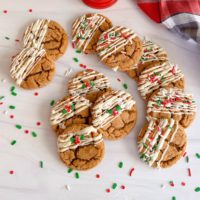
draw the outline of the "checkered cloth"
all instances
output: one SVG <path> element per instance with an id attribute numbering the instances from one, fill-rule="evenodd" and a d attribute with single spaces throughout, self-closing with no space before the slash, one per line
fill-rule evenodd
<path id="1" fill-rule="evenodd" d="M 192 39 L 195 41 L 199 44 L 200 44 L 200 1 L 198 0 L 137 0 L 138 6 L 153 20 L 158 23 L 162 23 L 163 24 L 169 29 L 174 32 L 179 34 L 184 38 L 190 40 L 188 39 Z"/>

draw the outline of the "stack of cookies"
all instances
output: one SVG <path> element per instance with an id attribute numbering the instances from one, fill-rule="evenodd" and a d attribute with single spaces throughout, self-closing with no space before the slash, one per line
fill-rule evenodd
<path id="1" fill-rule="evenodd" d="M 68 167 L 79 170 L 87 170 L 97 165 L 102 160 L 104 153 L 104 138 L 111 140 L 114 140 L 122 138 L 129 134 L 135 125 L 136 119 L 136 104 L 130 94 L 120 90 L 116 91 L 111 88 L 109 80 L 103 74 L 93 70 L 89 69 L 78 73 L 68 82 L 68 89 L 69 95 L 56 103 L 52 110 L 50 119 L 52 127 L 58 137 L 57 141 L 58 151 L 61 159 Z"/>
<path id="2" fill-rule="evenodd" d="M 55 72 L 55 66 L 54 62 L 64 54 L 67 48 L 68 42 L 68 38 L 67 34 L 63 28 L 56 22 L 51 20 L 43 19 L 39 19 L 30 25 L 29 25 L 26 30 L 24 34 L 23 41 L 23 48 L 21 52 L 14 56 L 11 66 L 11 76 L 14 80 L 18 86 L 27 89 L 32 89 L 42 87 L 46 85 L 53 79 Z"/>
<path id="3" fill-rule="evenodd" d="M 72 26 L 73 46 L 87 54 L 90 53 L 96 53 L 104 64 L 109 67 L 114 71 L 124 71 L 132 78 L 137 81 L 139 91 L 142 97 L 147 103 L 147 121 L 137 138 L 138 142 L 140 157 L 152 167 L 159 167 L 163 168 L 172 166 L 176 161 L 180 159 L 185 152 L 187 141 L 185 130 L 191 123 L 195 116 L 196 110 L 196 106 L 192 96 L 184 92 L 184 76 L 177 64 L 171 63 L 166 52 L 163 48 L 151 41 L 145 39 L 142 41 L 131 29 L 120 26 L 113 26 L 110 20 L 106 17 L 99 14 L 85 14 L 77 19 Z M 100 99 L 94 103 L 93 110 L 97 112 L 93 117 L 93 124 L 98 125 L 108 120 L 96 120 L 95 117 L 101 112 L 101 106 L 106 107 L 107 103 L 103 103 Z M 107 138 L 116 138 L 121 133 L 117 132 L 109 133 L 110 127 L 107 126 L 98 130 Z M 101 99 L 106 98 L 107 94 L 105 94 Z M 109 103 L 114 103 L 114 99 L 112 99 Z"/>

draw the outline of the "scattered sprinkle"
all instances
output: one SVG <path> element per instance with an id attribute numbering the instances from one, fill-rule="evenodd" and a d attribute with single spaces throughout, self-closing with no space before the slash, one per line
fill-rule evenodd
<path id="1" fill-rule="evenodd" d="M 43 168 L 43 161 L 40 161 L 40 168 Z"/>
<path id="2" fill-rule="evenodd" d="M 12 105 L 10 105 L 9 108 L 11 109 L 15 109 L 16 107 Z"/>
<path id="3" fill-rule="evenodd" d="M 112 188 L 112 189 L 116 189 L 117 187 L 117 183 L 113 183 Z"/>
<path id="4" fill-rule="evenodd" d="M 185 158 L 187 163 L 189 163 L 189 156 L 186 156 Z"/>
<path id="5" fill-rule="evenodd" d="M 169 183 L 171 187 L 174 187 L 175 186 L 173 181 L 170 181 Z"/>
<path id="6" fill-rule="evenodd" d="M 71 168 L 70 168 L 68 169 L 68 173 L 70 173 L 74 170 Z"/>
<path id="7" fill-rule="evenodd" d="M 99 179 L 100 178 L 100 174 L 96 174 L 96 178 Z"/>
<path id="8" fill-rule="evenodd" d="M 10 170 L 9 173 L 10 174 L 12 175 L 13 173 L 14 175 L 14 171 L 12 170 Z"/>
<path id="9" fill-rule="evenodd" d="M 10 38 L 6 36 L 5 38 L 6 40 L 10 40 Z"/>
<path id="10" fill-rule="evenodd" d="M 125 186 L 123 185 L 122 184 L 120 188 L 123 190 L 125 189 Z"/>
<path id="11" fill-rule="evenodd" d="M 163 184 L 160 185 L 161 188 L 165 188 L 165 185 Z"/>
<path id="12" fill-rule="evenodd" d="M 55 100 L 53 100 L 50 102 L 50 106 L 53 106 L 55 104 Z"/>
<path id="13" fill-rule="evenodd" d="M 128 89 L 128 86 L 125 82 L 123 85 L 124 89 Z"/>
<path id="14" fill-rule="evenodd" d="M 181 185 L 184 186 L 187 184 L 185 182 L 181 182 Z"/>
<path id="15" fill-rule="evenodd" d="M 14 117 L 14 115 L 10 115 L 10 119 L 13 119 Z"/>
<path id="16" fill-rule="evenodd" d="M 27 134 L 29 133 L 29 130 L 25 130 L 24 133 Z"/>
<path id="17" fill-rule="evenodd" d="M 82 64 L 78 65 L 82 68 L 86 69 L 88 67 L 86 65 Z"/>
<path id="18" fill-rule="evenodd" d="M 198 159 L 200 159 L 200 154 L 198 153 L 195 154 Z"/>
<path id="19" fill-rule="evenodd" d="M 41 125 L 41 122 L 37 122 L 36 125 L 39 126 Z"/>
<path id="20" fill-rule="evenodd" d="M 33 10 L 31 9 L 27 10 L 31 13 Z"/>
<path id="21" fill-rule="evenodd" d="M 71 189 L 69 185 L 65 185 L 65 187 L 69 192 Z"/>
<path id="22" fill-rule="evenodd" d="M 74 62 L 79 62 L 79 59 L 75 57 L 74 59 L 73 57 Z"/>
<path id="23" fill-rule="evenodd" d="M 81 53 L 81 50 L 76 50 L 76 53 Z"/>
<path id="24" fill-rule="evenodd" d="M 117 78 L 117 81 L 121 82 L 121 79 L 119 78 Z"/>
<path id="25" fill-rule="evenodd" d="M 183 157 L 185 157 L 187 153 L 186 151 L 183 155 Z"/>
<path id="26" fill-rule="evenodd" d="M 4 96 L 0 96 L 0 100 L 4 99 L 6 97 Z"/>
<path id="27" fill-rule="evenodd" d="M 174 196 L 173 195 L 172 200 L 176 200 L 176 197 Z"/>
<path id="28" fill-rule="evenodd" d="M 33 131 L 32 130 L 31 134 L 33 137 L 37 137 L 37 133 Z"/>
<path id="29" fill-rule="evenodd" d="M 16 90 L 15 86 L 12 86 L 10 89 L 12 97 L 13 96 L 17 96 Z"/>
<path id="30" fill-rule="evenodd" d="M 6 79 L 1 79 L 2 84 L 3 83 L 6 83 L 7 82 Z"/>
<path id="31" fill-rule="evenodd" d="M 192 175 L 191 170 L 192 169 L 188 168 L 188 176 L 191 177 Z"/>
<path id="32" fill-rule="evenodd" d="M 75 173 L 75 178 L 78 179 L 80 178 L 80 176 L 78 172 Z"/>
<path id="33" fill-rule="evenodd" d="M 129 172 L 129 176 L 133 176 L 132 175 L 135 169 L 133 168 L 131 168 Z"/>
<path id="34" fill-rule="evenodd" d="M 196 187 L 195 190 L 195 192 L 200 192 L 200 187 Z"/>
<path id="35" fill-rule="evenodd" d="M 15 39 L 15 42 L 20 42 L 20 40 L 19 39 Z"/>
<path id="36" fill-rule="evenodd" d="M 118 166 L 119 168 L 123 168 L 123 162 L 119 162 Z"/>
<path id="37" fill-rule="evenodd" d="M 16 140 L 12 140 L 14 141 L 11 141 L 11 145 L 15 145 L 16 144 Z"/>
<path id="38" fill-rule="evenodd" d="M 18 129 L 22 129 L 22 126 L 18 124 L 17 124 L 14 126 Z"/>
<path id="39" fill-rule="evenodd" d="M 3 10 L 3 13 L 6 14 L 9 12 L 7 10 Z"/>
<path id="40" fill-rule="evenodd" d="M 36 92 L 35 91 L 34 96 L 38 96 L 39 94 L 40 93 Z"/>
<path id="41" fill-rule="evenodd" d="M 110 189 L 108 187 L 106 190 L 107 193 L 110 193 Z"/>

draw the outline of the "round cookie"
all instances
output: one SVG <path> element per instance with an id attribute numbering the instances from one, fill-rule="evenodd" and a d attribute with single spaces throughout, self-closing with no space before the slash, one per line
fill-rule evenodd
<path id="1" fill-rule="evenodd" d="M 160 64 L 168 60 L 167 54 L 166 51 L 157 44 L 149 40 L 144 39 L 146 40 L 143 41 L 142 50 L 142 55 L 138 63 L 139 64 L 134 65 L 130 71 L 127 71 L 127 74 L 132 78 L 138 80 L 139 75 L 138 70 L 139 68 L 143 68 L 142 69 L 151 64 L 157 62 L 161 62 Z"/>
<path id="2" fill-rule="evenodd" d="M 85 98 L 90 100 L 93 104 L 97 98 L 102 94 L 106 92 L 111 90 L 110 85 L 110 83 L 107 77 L 106 77 L 101 73 L 98 72 L 91 69 L 87 69 L 87 70 L 79 72 L 75 75 L 75 77 L 70 80 L 68 84 L 68 90 L 70 95 L 75 96 L 85 96 Z"/>
<path id="3" fill-rule="evenodd" d="M 137 115 L 136 107 L 136 103 L 133 99 L 131 95 L 123 91 L 111 91 L 105 93 L 97 99 L 93 106 L 91 110 L 92 118 L 92 123 L 94 127 L 98 129 L 98 130 L 106 139 L 115 140 L 124 137 L 130 133 L 131 129 L 135 126 Z"/>
<path id="4" fill-rule="evenodd" d="M 92 168 L 99 164 L 102 159 L 104 155 L 104 144 L 102 134 L 101 134 L 92 126 L 87 125 L 83 124 L 72 124 L 66 128 L 62 134 L 58 136 L 57 142 L 58 150 L 61 160 L 69 167 L 73 169 L 80 170 L 87 170 Z"/>
<path id="5" fill-rule="evenodd" d="M 95 52 L 96 50 L 96 45 L 100 35 L 105 31 L 110 28 L 112 27 L 112 22 L 106 17 L 102 15 L 98 14 L 89 13 L 82 16 L 75 20 L 72 27 L 72 42 L 73 46 L 79 50 L 83 51 L 85 53 L 90 54 Z"/>
<path id="6" fill-rule="evenodd" d="M 12 62 L 11 67 L 10 73 L 12 78 L 13 78 L 17 85 L 23 88 L 28 89 L 32 89 L 39 88 L 45 86 L 53 79 L 55 72 L 55 68 L 54 63 L 46 54 L 45 50 L 41 49 L 40 50 L 33 48 L 24 48 L 19 54 L 14 57 Z"/>
<path id="7" fill-rule="evenodd" d="M 143 71 L 141 73 L 139 77 L 138 84 L 138 90 L 143 98 L 144 99 L 148 100 L 150 96 L 154 94 L 159 88 L 164 87 L 176 87 L 182 89 L 184 88 L 184 76 L 183 74 L 177 65 L 167 62 L 166 62 L 162 64 L 154 63 L 145 67 Z"/>
<path id="8" fill-rule="evenodd" d="M 162 87 L 159 91 L 150 98 L 147 104 L 147 116 L 150 118 L 164 118 L 171 119 L 171 118 L 177 121 L 185 128 L 189 126 L 194 119 L 195 117 L 197 107 L 194 100 L 193 99 L 192 95 L 185 93 L 184 91 L 177 88 L 170 88 L 166 89 Z"/>
<path id="9" fill-rule="evenodd" d="M 89 120 L 90 114 L 90 105 L 91 105 L 90 101 L 81 96 L 68 96 L 63 99 L 58 101 L 53 107 L 51 112 L 50 121 L 51 124 L 53 129 L 56 133 L 58 135 L 62 133 L 66 128 L 67 127 L 72 124 L 87 124 Z"/>
<path id="10" fill-rule="evenodd" d="M 68 38 L 67 34 L 63 28 L 56 22 L 52 20 L 44 19 L 38 19 L 30 25 L 27 28 L 24 34 L 23 41 L 23 46 L 26 47 L 33 47 L 39 49 L 43 48 L 51 59 L 56 60 L 64 54 L 67 48 L 68 44 Z"/>
<path id="11" fill-rule="evenodd" d="M 107 66 L 111 68 L 115 71 L 119 70 L 122 71 L 126 71 L 131 70 L 132 67 L 137 64 L 142 54 L 142 43 L 139 37 L 130 29 L 120 26 L 115 26 L 106 31 L 101 35 L 97 44 L 97 51 L 98 55 L 103 63 Z"/>
<path id="12" fill-rule="evenodd" d="M 159 119 L 157 120 L 151 120 L 146 124 L 145 125 L 140 132 L 137 138 L 138 144 L 138 149 L 140 156 L 140 158 L 150 166 L 152 167 L 161 168 L 165 168 L 170 167 L 176 163 L 182 157 L 186 150 L 187 142 L 187 138 L 183 127 L 176 121 L 172 119 Z"/>

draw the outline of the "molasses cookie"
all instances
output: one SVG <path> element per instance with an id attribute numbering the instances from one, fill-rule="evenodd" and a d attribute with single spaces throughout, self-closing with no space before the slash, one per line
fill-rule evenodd
<path id="1" fill-rule="evenodd" d="M 143 48 L 141 59 L 140 57 L 139 63 L 132 67 L 133 68 L 129 71 L 127 71 L 127 74 L 132 78 L 138 80 L 139 75 L 138 72 L 138 68 L 142 68 L 143 69 L 147 66 L 151 64 L 156 62 L 160 62 L 160 64 L 167 61 L 168 59 L 166 51 L 157 44 L 149 40 L 144 39 L 146 40 L 143 41 L 142 50 Z M 141 69 L 140 72 L 142 71 Z"/>
<path id="2" fill-rule="evenodd" d="M 93 106 L 91 110 L 92 118 L 92 123 L 94 127 L 98 129 L 99 132 L 103 134 L 103 136 L 107 139 L 114 140 L 119 139 L 129 134 L 132 128 L 135 126 L 137 114 L 136 109 L 136 103 L 133 99 L 131 95 L 123 91 L 111 91 L 105 93 L 97 99 Z"/>
<path id="3" fill-rule="evenodd" d="M 151 95 L 156 92 L 159 88 L 164 87 L 170 88 L 175 87 L 182 89 L 184 88 L 184 76 L 183 74 L 177 65 L 167 62 L 166 62 L 162 64 L 154 63 L 145 67 L 141 73 L 139 77 L 138 84 L 138 89 L 140 93 L 143 98 L 148 100 Z"/>
<path id="4" fill-rule="evenodd" d="M 50 121 L 54 131 L 58 134 L 57 135 L 61 134 L 66 128 L 68 126 L 72 124 L 87 124 L 89 119 L 90 114 L 89 109 L 90 111 L 90 105 L 91 105 L 90 101 L 81 96 L 67 96 L 69 97 L 65 97 L 63 100 L 59 100 L 54 106 L 51 112 Z"/>
<path id="5" fill-rule="evenodd" d="M 45 19 L 38 19 L 38 20 L 34 22 L 30 25 L 27 28 L 24 34 L 23 41 L 23 46 L 26 47 L 33 47 L 39 49 L 43 48 L 46 52 L 48 56 L 52 58 L 54 60 L 56 60 L 64 54 L 67 48 L 68 42 L 68 38 L 67 34 L 63 28 L 56 22 L 51 20 Z"/>
<path id="6" fill-rule="evenodd" d="M 100 133 L 92 126 L 87 125 L 83 124 L 73 124 L 69 126 L 68 126 L 60 136 L 59 134 L 57 141 L 58 151 L 60 155 L 61 160 L 69 167 L 73 169 L 80 170 L 87 170 L 92 168 L 99 164 L 102 159 L 104 155 L 104 144 L 102 134 Z"/>
<path id="7" fill-rule="evenodd" d="M 187 141 L 186 135 L 183 127 L 176 121 L 172 119 L 160 119 L 156 120 L 151 120 L 146 124 L 145 125 L 140 132 L 137 139 L 138 143 L 138 148 L 140 156 L 140 158 L 150 166 L 152 167 L 163 168 L 171 167 L 173 165 L 182 157 L 186 149 Z"/>
<path id="8" fill-rule="evenodd" d="M 105 31 L 110 28 L 112 27 L 112 23 L 108 18 L 104 16 L 99 14 L 94 14 L 90 13 L 82 16 L 75 20 L 72 27 L 72 43 L 75 48 L 84 52 L 85 53 L 90 54 L 95 52 L 96 50 L 96 45 L 100 35 Z"/>
<path id="9" fill-rule="evenodd" d="M 107 91 L 111 90 L 110 85 L 110 83 L 107 77 L 106 77 L 101 73 L 98 72 L 91 69 L 87 69 L 87 70 L 79 72 L 75 75 L 75 77 L 70 80 L 68 84 L 68 90 L 70 95 L 75 96 L 85 96 L 85 98 L 90 100 L 92 103 L 102 94 Z"/>
<path id="10" fill-rule="evenodd" d="M 13 78 L 17 85 L 23 88 L 28 89 L 40 88 L 46 85 L 52 80 L 55 73 L 55 70 L 54 63 L 46 54 L 45 50 L 41 49 L 29 48 L 24 48 L 19 54 L 14 57 L 11 66 L 11 71 L 10 69 L 11 77 Z"/>
<path id="11" fill-rule="evenodd" d="M 162 88 L 150 98 L 147 105 L 147 116 L 151 118 L 164 118 L 171 119 L 171 118 L 177 121 L 185 128 L 189 126 L 194 119 L 195 117 L 197 107 L 193 98 L 192 95 L 185 93 L 184 91 L 177 88 L 172 88 L 164 89 L 166 88 Z"/>
<path id="12" fill-rule="evenodd" d="M 97 44 L 97 52 L 102 62 L 107 66 L 111 68 L 115 71 L 119 70 L 122 71 L 126 71 L 131 70 L 132 67 L 137 64 L 142 54 L 142 43 L 139 37 L 130 29 L 120 26 L 115 26 L 106 31 L 101 35 Z"/>

